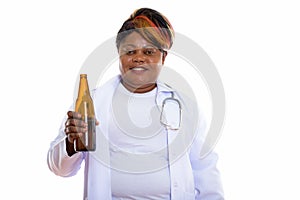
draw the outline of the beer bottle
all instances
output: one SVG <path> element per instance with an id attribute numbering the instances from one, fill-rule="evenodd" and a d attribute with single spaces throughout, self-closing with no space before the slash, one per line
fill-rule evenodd
<path id="1" fill-rule="evenodd" d="M 90 93 L 87 78 L 87 74 L 80 74 L 80 81 L 79 86 L 78 95 L 75 106 L 75 111 L 81 114 L 82 118 L 82 120 L 88 124 L 87 130 L 82 136 L 75 140 L 74 145 L 75 152 L 76 151 L 95 151 L 96 147 L 96 142 L 95 115 L 93 101 L 90 95 Z"/>

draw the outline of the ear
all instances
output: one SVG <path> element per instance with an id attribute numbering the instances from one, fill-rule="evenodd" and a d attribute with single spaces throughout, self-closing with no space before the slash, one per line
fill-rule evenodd
<path id="1" fill-rule="evenodd" d="M 162 54 L 163 54 L 162 57 L 162 64 L 164 64 L 165 59 L 168 53 L 166 52 L 168 51 L 163 51 Z"/>

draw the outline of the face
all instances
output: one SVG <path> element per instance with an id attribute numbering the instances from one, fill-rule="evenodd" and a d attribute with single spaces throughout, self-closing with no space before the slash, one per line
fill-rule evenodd
<path id="1" fill-rule="evenodd" d="M 137 93 L 142 93 L 150 91 L 156 87 L 156 82 L 160 72 L 166 56 L 166 52 L 163 53 L 156 47 L 151 43 L 144 39 L 138 32 L 133 32 L 126 36 L 123 40 L 120 45 L 119 49 L 119 53 L 120 69 L 122 79 L 122 83 L 129 91 Z"/>

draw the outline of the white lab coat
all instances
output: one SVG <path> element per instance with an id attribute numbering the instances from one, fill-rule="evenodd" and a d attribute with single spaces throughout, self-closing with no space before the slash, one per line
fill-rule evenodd
<path id="1" fill-rule="evenodd" d="M 188 127 L 182 132 L 168 130 L 169 154 L 169 167 L 171 187 L 171 200 L 224 200 L 223 191 L 219 173 L 216 167 L 217 155 L 213 152 L 209 154 L 204 158 L 200 158 L 201 147 L 205 138 L 206 125 L 202 115 L 198 111 L 191 102 L 188 102 L 169 87 L 159 82 L 158 83 L 156 102 L 160 107 L 164 99 L 171 96 L 172 92 L 175 94 L 175 98 L 179 99 L 183 108 L 183 118 L 182 122 L 187 124 L 183 127 Z M 85 161 L 84 182 L 84 200 L 112 200 L 109 158 L 108 128 L 107 124 L 110 114 L 110 108 L 114 92 L 120 82 L 120 76 L 114 78 L 103 86 L 93 91 L 92 94 L 95 108 L 96 118 L 101 122 L 97 129 L 97 148 L 96 152 L 90 153 L 77 153 L 70 157 L 66 154 L 64 126 L 65 118 L 59 130 L 59 134 L 51 144 L 48 153 L 48 165 L 51 171 L 57 175 L 67 177 L 75 175 L 81 167 L 82 161 Z M 196 118 L 200 120 L 192 125 L 188 124 Z"/>

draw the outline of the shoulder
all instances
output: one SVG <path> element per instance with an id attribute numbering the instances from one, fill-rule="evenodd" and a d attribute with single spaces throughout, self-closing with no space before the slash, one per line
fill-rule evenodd
<path id="1" fill-rule="evenodd" d="M 158 92 L 165 93 L 164 98 L 168 97 L 172 97 L 177 100 L 179 101 L 181 108 L 187 112 L 191 114 L 196 113 L 202 112 L 198 103 L 197 99 L 192 91 L 192 90 L 184 88 L 177 87 L 170 84 L 159 81 L 157 82 L 159 87 Z"/>
<path id="2" fill-rule="evenodd" d="M 114 91 L 120 82 L 120 76 L 118 75 L 116 76 L 115 76 L 102 85 L 96 88 L 91 91 L 93 98 L 98 98 L 96 97 L 103 96 L 105 94 L 111 93 L 114 92 Z"/>

